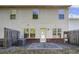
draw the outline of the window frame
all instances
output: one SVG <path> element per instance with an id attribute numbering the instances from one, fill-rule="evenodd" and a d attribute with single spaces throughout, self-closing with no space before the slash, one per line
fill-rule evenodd
<path id="1" fill-rule="evenodd" d="M 57 32 L 56 28 L 53 28 L 53 35 L 56 36 L 56 32 Z"/>
<path id="2" fill-rule="evenodd" d="M 30 38 L 35 38 L 36 33 L 35 30 L 36 32 L 35 28 L 30 28 Z M 34 31 L 34 32 L 33 33 L 33 31 Z"/>
<path id="3" fill-rule="evenodd" d="M 53 28 L 52 33 L 53 31 L 52 35 L 55 36 L 59 36 L 61 39 L 62 32 L 62 28 Z M 55 35 L 54 33 L 55 31 Z"/>
<path id="4" fill-rule="evenodd" d="M 65 16 L 65 12 L 64 9 L 60 9 L 59 11 L 58 9 L 58 16 L 59 20 L 64 20 Z"/>
<path id="5" fill-rule="evenodd" d="M 16 14 L 10 14 L 10 18 L 11 20 L 16 19 Z"/>
<path id="6" fill-rule="evenodd" d="M 64 14 L 59 14 L 59 18 L 60 20 L 64 20 Z"/>
<path id="7" fill-rule="evenodd" d="M 24 38 L 29 38 L 29 28 L 24 28 Z"/>
<path id="8" fill-rule="evenodd" d="M 16 10 L 11 10 L 10 13 L 10 18 L 11 20 L 15 20 L 16 18 Z"/>
<path id="9" fill-rule="evenodd" d="M 35 38 L 36 32 L 35 28 L 29 28 L 24 28 L 24 35 L 28 35 L 28 37 L 26 36 L 23 37 L 25 38 Z M 31 32 L 32 29 L 35 31 L 33 32 Z M 27 29 L 28 29 L 28 30 L 27 31 Z"/>
<path id="10" fill-rule="evenodd" d="M 38 19 L 39 17 L 38 18 L 39 14 L 39 9 L 33 9 L 32 14 L 32 19 Z"/>

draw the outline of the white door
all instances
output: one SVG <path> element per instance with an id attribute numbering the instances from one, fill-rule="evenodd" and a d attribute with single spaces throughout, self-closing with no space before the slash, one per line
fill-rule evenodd
<path id="1" fill-rule="evenodd" d="M 40 31 L 41 31 L 40 34 L 40 42 L 46 42 L 46 28 L 41 28 Z"/>

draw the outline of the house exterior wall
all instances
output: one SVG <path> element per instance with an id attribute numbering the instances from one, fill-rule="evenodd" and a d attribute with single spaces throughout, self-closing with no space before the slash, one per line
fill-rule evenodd
<path id="1" fill-rule="evenodd" d="M 45 37 L 50 38 L 52 38 L 52 28 L 61 28 L 62 30 L 62 38 L 63 36 L 63 31 L 67 31 L 68 29 L 68 8 L 64 8 L 66 7 L 62 8 L 59 7 L 59 8 L 54 7 L 56 8 L 51 7 L 53 8 L 42 8 L 36 7 L 38 8 L 0 8 L 0 38 L 4 38 L 4 27 L 10 28 L 15 30 L 19 30 L 20 32 L 20 38 L 23 38 L 24 36 L 24 28 L 29 28 L 34 27 L 36 30 L 36 38 L 40 38 L 40 28 L 44 27 L 45 28 L 49 28 L 49 30 L 47 32 L 47 36 Z M 39 15 L 37 20 L 33 20 L 32 17 L 32 13 L 33 9 L 38 9 L 39 11 Z M 65 13 L 64 11 L 65 15 L 65 16 L 64 20 L 59 20 L 58 15 L 58 10 L 61 10 L 59 9 L 64 9 Z M 12 10 L 16 10 L 16 19 L 14 20 L 10 20 L 10 11 Z"/>
<path id="2" fill-rule="evenodd" d="M 70 18 L 69 21 L 69 30 L 79 30 L 79 18 Z"/>

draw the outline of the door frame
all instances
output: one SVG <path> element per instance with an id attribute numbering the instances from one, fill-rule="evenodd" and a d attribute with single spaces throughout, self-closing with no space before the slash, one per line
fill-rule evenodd
<path id="1" fill-rule="evenodd" d="M 40 28 L 40 42 L 46 42 L 47 32 L 47 28 Z M 41 36 L 42 34 L 43 36 L 43 37 Z M 46 36 L 44 36 L 44 35 L 45 35 Z"/>

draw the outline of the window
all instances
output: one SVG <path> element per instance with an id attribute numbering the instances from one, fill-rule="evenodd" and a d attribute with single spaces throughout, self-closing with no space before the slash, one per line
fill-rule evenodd
<path id="1" fill-rule="evenodd" d="M 39 10 L 38 9 L 34 9 L 33 12 L 33 19 L 38 19 Z"/>
<path id="2" fill-rule="evenodd" d="M 40 28 L 41 33 L 42 32 L 45 32 L 47 28 Z"/>
<path id="3" fill-rule="evenodd" d="M 25 29 L 24 30 L 24 38 L 35 38 L 35 28 L 29 28 L 31 29 L 27 28 Z"/>
<path id="4" fill-rule="evenodd" d="M 58 11 L 59 14 L 57 15 L 59 15 L 59 19 L 64 19 L 64 10 L 63 9 Z"/>
<path id="5" fill-rule="evenodd" d="M 35 38 L 35 28 L 31 28 L 30 31 L 30 36 L 31 38 Z"/>
<path id="6" fill-rule="evenodd" d="M 10 19 L 16 19 L 16 10 L 11 10 L 10 17 Z"/>
<path id="7" fill-rule="evenodd" d="M 58 28 L 58 35 L 61 39 L 61 28 Z"/>
<path id="8" fill-rule="evenodd" d="M 53 36 L 59 36 L 61 39 L 61 28 L 54 28 L 53 31 Z"/>
<path id="9" fill-rule="evenodd" d="M 61 35 L 61 30 L 62 29 L 58 28 L 58 35 Z"/>
<path id="10" fill-rule="evenodd" d="M 64 19 L 64 14 L 59 14 L 59 19 Z"/>
<path id="11" fill-rule="evenodd" d="M 56 35 L 56 28 L 54 28 L 53 31 L 53 35 Z"/>
<path id="12" fill-rule="evenodd" d="M 10 19 L 16 19 L 16 14 L 11 14 L 10 17 Z"/>
<path id="13" fill-rule="evenodd" d="M 25 29 L 24 30 L 24 38 L 29 38 L 29 28 Z"/>

